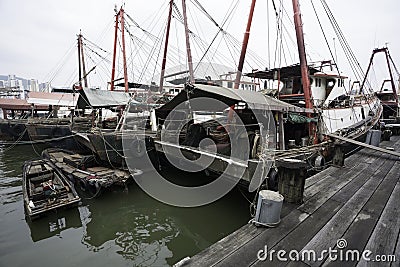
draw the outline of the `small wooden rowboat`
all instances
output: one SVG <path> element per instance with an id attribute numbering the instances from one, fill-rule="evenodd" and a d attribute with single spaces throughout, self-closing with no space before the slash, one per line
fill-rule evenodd
<path id="1" fill-rule="evenodd" d="M 25 162 L 23 168 L 23 191 L 25 211 L 26 215 L 31 219 L 34 219 L 50 211 L 53 211 L 57 209 L 77 206 L 81 200 L 74 188 L 69 181 L 60 171 L 53 167 L 53 165 L 48 159 L 41 159 Z"/>

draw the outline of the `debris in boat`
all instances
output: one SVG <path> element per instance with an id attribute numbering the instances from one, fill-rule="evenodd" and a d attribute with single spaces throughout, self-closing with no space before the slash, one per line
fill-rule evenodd
<path id="1" fill-rule="evenodd" d="M 127 170 L 114 169 L 98 165 L 93 155 L 81 155 L 67 150 L 51 148 L 43 151 L 42 157 L 49 159 L 54 165 L 57 168 L 61 171 L 82 190 L 94 197 L 99 196 L 105 189 L 109 189 L 114 186 L 126 188 L 127 184 L 132 181 L 132 174 Z M 140 175 L 142 172 L 136 169 L 133 175 Z"/>
<path id="2" fill-rule="evenodd" d="M 47 212 L 61 208 L 76 206 L 80 203 L 81 200 L 74 188 L 70 183 L 67 177 L 61 172 L 51 166 L 51 162 L 46 159 L 39 159 L 41 160 L 28 161 L 24 163 L 23 170 L 23 190 L 25 210 L 26 215 L 31 219 L 34 219 L 42 215 Z"/>

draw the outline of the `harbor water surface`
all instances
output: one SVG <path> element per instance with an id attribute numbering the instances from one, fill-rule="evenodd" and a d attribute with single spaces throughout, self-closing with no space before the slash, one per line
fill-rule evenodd
<path id="1" fill-rule="evenodd" d="M 0 266 L 166 266 L 171 265 L 185 257 L 194 255 L 247 223 L 250 218 L 248 201 L 237 188 L 219 200 L 211 204 L 196 208 L 178 208 L 161 203 L 147 195 L 133 182 L 127 189 L 104 193 L 96 199 L 82 199 L 82 205 L 77 208 L 57 212 L 31 222 L 25 218 L 22 197 L 22 166 L 24 161 L 39 158 L 42 147 L 26 146 L 12 147 L 0 146 L 0 153 Z M 191 175 L 180 179 L 202 179 L 201 175 Z"/>

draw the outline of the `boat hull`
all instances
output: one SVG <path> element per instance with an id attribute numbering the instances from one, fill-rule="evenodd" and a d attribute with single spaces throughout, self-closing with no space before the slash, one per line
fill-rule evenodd
<path id="1" fill-rule="evenodd" d="M 49 160 L 41 159 L 42 160 L 37 160 L 25 162 L 23 168 L 23 190 L 25 214 L 29 219 L 33 220 L 53 211 L 60 209 L 75 207 L 79 205 L 81 200 L 73 186 L 66 177 L 60 171 L 55 168 Z"/>

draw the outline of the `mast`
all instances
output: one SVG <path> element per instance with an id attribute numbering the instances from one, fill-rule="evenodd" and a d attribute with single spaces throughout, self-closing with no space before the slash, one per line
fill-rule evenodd
<path id="1" fill-rule="evenodd" d="M 305 98 L 306 108 L 313 108 L 313 105 L 311 101 L 311 87 L 309 77 L 309 73 L 306 56 L 305 50 L 304 39 L 303 27 L 300 10 L 299 4 L 298 0 L 292 0 L 294 15 L 294 19 L 297 41 L 298 49 L 300 62 L 302 81 L 304 96 Z"/>
<path id="2" fill-rule="evenodd" d="M 165 44 L 163 57 L 162 66 L 161 70 L 159 91 L 160 93 L 163 91 L 163 87 L 164 77 L 165 73 L 166 61 L 168 47 L 170 28 L 171 20 L 172 16 L 173 0 L 170 0 L 169 12 L 167 25 L 166 34 Z"/>
<path id="3" fill-rule="evenodd" d="M 82 34 L 80 32 L 78 39 L 78 41 L 80 45 L 80 49 L 81 53 L 80 52 L 81 57 L 82 69 L 83 74 L 84 86 L 86 88 L 88 87 L 87 76 L 85 65 L 84 53 L 83 46 L 82 38 Z M 80 76 L 80 80 L 82 79 Z"/>
<path id="4" fill-rule="evenodd" d="M 243 40 L 241 53 L 238 66 L 238 71 L 237 71 L 234 85 L 234 89 L 238 89 L 239 87 L 242 72 L 244 63 L 245 56 L 247 49 L 250 32 L 250 30 L 252 22 L 256 0 L 252 0 L 248 21 L 245 34 L 244 33 L 244 38 Z"/>
<path id="5" fill-rule="evenodd" d="M 125 43 L 125 30 L 124 23 L 125 25 L 124 18 L 124 10 L 121 6 L 121 8 L 117 14 L 116 17 L 115 25 L 114 42 L 113 57 L 112 70 L 110 88 L 111 91 L 115 90 L 114 89 L 115 75 L 116 53 L 117 44 L 118 32 L 118 25 L 120 22 L 121 26 L 121 30 L 122 48 L 123 62 L 124 78 L 124 82 L 125 92 L 129 91 L 128 79 L 127 74 L 126 54 Z"/>
<path id="6" fill-rule="evenodd" d="M 112 92 L 114 89 L 115 73 L 116 55 L 117 41 L 118 27 L 119 17 L 120 11 L 118 11 L 118 13 L 116 15 L 115 27 L 114 38 L 113 57 L 112 70 L 111 76 L 110 89 Z"/>
<path id="7" fill-rule="evenodd" d="M 82 89 L 82 78 L 81 61 L 81 44 L 80 35 L 78 35 L 78 77 L 79 89 Z"/>
<path id="8" fill-rule="evenodd" d="M 128 92 L 129 90 L 128 80 L 127 71 L 126 57 L 125 42 L 125 36 L 124 17 L 124 9 L 121 8 L 120 11 L 121 22 L 122 40 L 122 48 L 123 60 L 124 76 L 125 92 Z"/>
<path id="9" fill-rule="evenodd" d="M 193 65 L 191 51 L 189 37 L 189 33 L 187 20 L 186 5 L 186 0 L 182 0 L 183 15 L 184 19 L 184 24 L 186 41 L 187 55 L 188 61 L 189 73 L 190 77 L 189 78 L 189 82 L 193 84 L 194 82 L 194 78 Z"/>

